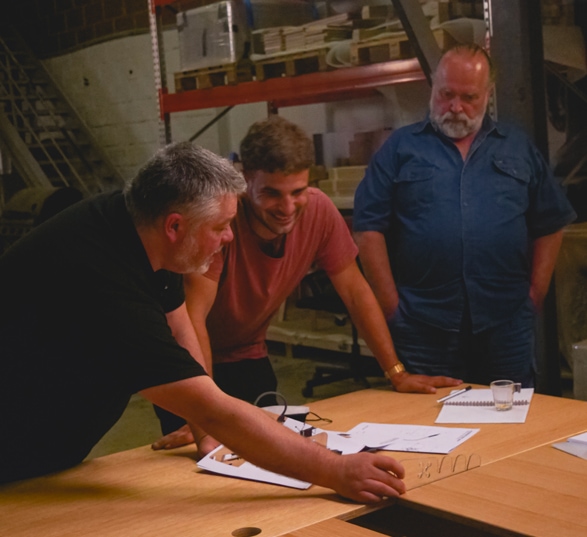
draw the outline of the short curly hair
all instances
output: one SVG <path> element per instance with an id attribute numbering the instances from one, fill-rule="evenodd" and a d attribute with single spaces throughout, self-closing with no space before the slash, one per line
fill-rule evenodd
<path id="1" fill-rule="evenodd" d="M 295 124 L 277 115 L 272 115 L 267 119 L 256 122 L 250 127 L 240 146 L 240 156 L 244 172 L 259 170 L 270 173 L 281 172 L 287 175 L 309 169 L 314 162 L 314 144 L 305 131 Z"/>

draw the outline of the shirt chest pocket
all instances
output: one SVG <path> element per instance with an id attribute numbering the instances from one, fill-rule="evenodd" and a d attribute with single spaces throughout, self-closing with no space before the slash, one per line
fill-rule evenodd
<path id="1" fill-rule="evenodd" d="M 521 210 L 525 210 L 528 204 L 528 192 L 531 179 L 531 171 L 527 164 L 521 159 L 513 157 L 501 157 L 497 156 L 493 161 L 493 167 L 495 174 L 494 187 L 496 191 L 496 201 L 500 205 L 515 207 Z"/>
<path id="2" fill-rule="evenodd" d="M 394 204 L 397 211 L 406 214 L 415 214 L 428 207 L 434 202 L 434 183 L 433 179 L 436 172 L 435 168 L 430 166 L 410 166 L 403 168 L 394 180 Z"/>

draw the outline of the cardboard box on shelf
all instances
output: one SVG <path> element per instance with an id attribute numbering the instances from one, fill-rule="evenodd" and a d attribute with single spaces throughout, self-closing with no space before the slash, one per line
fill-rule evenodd
<path id="1" fill-rule="evenodd" d="M 349 142 L 353 139 L 354 133 L 350 131 L 339 131 L 330 133 L 318 133 L 313 135 L 314 146 L 316 155 L 315 159 L 317 165 L 322 165 L 328 168 L 348 164 L 348 152 Z"/>
<path id="2" fill-rule="evenodd" d="M 328 168 L 334 168 L 342 166 L 358 166 L 367 165 L 374 154 L 381 146 L 391 133 L 391 129 L 379 129 L 379 130 L 364 132 L 342 131 L 331 133 L 322 133 L 314 134 L 313 138 L 316 155 L 316 164 L 324 166 Z"/>
<path id="3" fill-rule="evenodd" d="M 179 43 L 180 67 L 182 71 L 189 71 L 209 67 L 219 66 L 238 62 L 243 56 L 248 36 L 244 6 L 239 0 L 217 2 L 210 5 L 177 13 L 177 24 Z"/>
<path id="4" fill-rule="evenodd" d="M 358 185 L 365 175 L 366 165 L 360 165 L 358 166 L 349 166 L 332 168 L 328 170 L 329 178 L 334 185 L 334 189 L 337 194 L 343 196 L 353 196 Z"/>
<path id="5" fill-rule="evenodd" d="M 372 157 L 390 135 L 391 131 L 390 129 L 383 129 L 375 131 L 355 133 L 354 137 L 349 143 L 349 165 L 354 166 L 368 164 Z"/>
<path id="6" fill-rule="evenodd" d="M 358 185 L 364 176 L 366 168 L 366 166 L 348 166 L 328 168 L 328 179 L 323 179 L 318 181 L 318 187 L 333 200 L 345 200 L 346 206 L 341 208 L 352 208 L 355 191 Z"/>

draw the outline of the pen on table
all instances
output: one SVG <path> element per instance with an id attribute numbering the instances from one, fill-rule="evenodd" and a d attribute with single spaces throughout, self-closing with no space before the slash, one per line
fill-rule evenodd
<path id="1" fill-rule="evenodd" d="M 455 397 L 472 389 L 472 386 L 469 385 L 469 386 L 450 394 L 436 401 L 439 403 L 443 402 L 451 398 Z"/>

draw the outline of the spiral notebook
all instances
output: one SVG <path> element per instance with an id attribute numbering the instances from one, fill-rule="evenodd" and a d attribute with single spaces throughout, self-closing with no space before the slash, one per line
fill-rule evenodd
<path id="1" fill-rule="evenodd" d="M 587 460 L 587 433 L 583 433 L 578 435 L 568 438 L 566 442 L 563 442 L 552 444 L 552 446 L 560 450 L 570 454 L 581 458 Z"/>
<path id="2" fill-rule="evenodd" d="M 520 393 L 514 393 L 514 407 L 508 411 L 496 411 L 494 404 L 491 389 L 472 389 L 445 402 L 437 418 L 435 423 L 525 423 L 534 390 L 534 388 L 523 388 Z"/>

